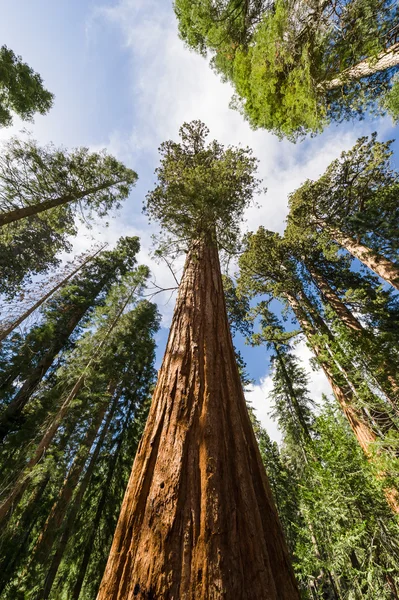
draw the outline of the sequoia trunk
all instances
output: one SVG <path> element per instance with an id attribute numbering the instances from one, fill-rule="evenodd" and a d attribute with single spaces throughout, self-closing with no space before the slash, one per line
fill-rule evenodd
<path id="1" fill-rule="evenodd" d="M 272 496 L 247 411 L 228 325 L 217 249 L 213 245 L 193 244 L 186 261 L 166 350 L 145 431 L 136 456 L 107 565 L 97 600 L 125 600 L 129 598 L 167 600 L 214 600 L 224 598 L 231 600 L 300 600 Z"/>

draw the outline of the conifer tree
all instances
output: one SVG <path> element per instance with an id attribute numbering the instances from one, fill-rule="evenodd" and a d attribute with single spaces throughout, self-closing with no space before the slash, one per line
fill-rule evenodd
<path id="1" fill-rule="evenodd" d="M 399 267 L 396 262 L 399 247 L 397 226 L 399 215 L 398 190 L 398 173 L 392 169 L 390 162 L 390 142 L 381 143 L 376 141 L 376 133 L 369 138 L 361 137 L 351 151 L 342 153 L 341 158 L 332 162 L 322 177 L 316 182 L 308 181 L 290 196 L 290 212 L 287 231 L 289 236 L 294 239 L 310 238 L 322 248 L 332 239 L 379 276 L 398 290 L 399 284 Z"/>
<path id="2" fill-rule="evenodd" d="M 240 218 L 258 184 L 254 174 L 256 163 L 248 149 L 224 148 L 215 141 L 205 146 L 207 128 L 199 121 L 181 127 L 181 143 L 165 142 L 161 147 L 161 166 L 157 169 L 158 183 L 154 190 L 148 194 L 146 208 L 151 217 L 158 219 L 174 243 L 174 247 L 188 250 L 166 351 L 153 398 L 148 420 L 128 485 L 109 558 L 98 596 L 100 600 L 116 596 L 210 598 L 221 595 L 231 598 L 299 598 L 281 529 L 246 408 L 227 320 L 219 262 L 218 249 L 233 250 L 237 245 Z"/>
<path id="3" fill-rule="evenodd" d="M 72 424 L 73 436 L 69 436 L 67 444 L 71 458 L 55 463 L 53 472 L 47 470 L 61 450 L 52 441 L 40 466 L 34 467 L 45 480 L 52 482 L 53 491 L 47 486 L 43 507 L 34 521 L 34 527 L 19 552 L 20 569 L 7 587 L 7 598 L 13 598 L 16 590 L 24 592 L 26 598 L 48 598 L 67 549 L 69 549 L 69 561 L 80 564 L 79 546 L 74 539 L 78 533 L 77 521 L 85 494 L 94 485 L 95 493 L 94 500 L 91 492 L 91 502 L 100 501 L 106 486 L 108 499 L 120 504 L 123 487 L 116 496 L 110 487 L 110 481 L 106 473 L 112 471 L 111 480 L 115 472 L 113 445 L 120 443 L 118 436 L 134 430 L 134 422 L 147 398 L 155 375 L 153 367 L 155 346 L 153 336 L 158 327 L 158 318 L 155 306 L 148 301 L 135 301 L 149 269 L 139 268 L 119 285 L 112 288 L 104 307 L 99 307 L 88 325 L 87 330 L 57 376 L 59 380 L 50 391 L 52 405 L 57 403 L 57 393 L 71 386 L 70 382 L 84 374 L 84 386 L 79 388 L 76 398 L 63 415 L 63 430 Z M 134 444 L 124 445 L 129 466 L 123 466 L 125 483 L 138 440 L 136 435 Z M 14 516 L 8 529 L 14 539 L 20 535 L 20 523 Z M 6 565 L 12 550 L 11 545 L 3 554 Z M 24 510 L 24 496 L 15 511 Z M 100 553 L 105 561 L 107 546 Z M 120 421 L 125 423 L 119 435 Z M 90 538 L 93 530 L 85 530 Z M 23 560 L 30 543 L 30 551 Z M 92 483 L 95 475 L 97 484 Z M 123 473 L 119 469 L 118 478 Z"/>
<path id="4" fill-rule="evenodd" d="M 46 114 L 52 106 L 53 102 L 54 96 L 44 88 L 42 79 L 39 74 L 34 72 L 30 66 L 22 61 L 22 57 L 18 56 L 10 49 L 4 45 L 0 49 L 0 126 L 10 126 L 12 123 L 12 113 L 16 113 L 22 120 L 32 121 L 34 113 Z"/>
<path id="5" fill-rule="evenodd" d="M 91 152 L 86 148 L 79 148 L 70 152 L 63 148 L 57 148 L 52 145 L 41 147 L 32 139 L 24 140 L 15 137 L 3 144 L 0 156 L 0 246 L 1 250 L 0 269 L 2 281 L 0 291 L 11 295 L 25 279 L 33 274 L 43 272 L 57 262 L 56 252 L 69 249 L 68 236 L 77 234 L 77 217 L 89 221 L 96 215 L 104 218 L 112 209 L 119 208 L 137 180 L 136 173 L 105 152 Z"/>
<path id="6" fill-rule="evenodd" d="M 18 354 L 14 357 L 4 375 L 3 404 L 4 408 L 0 418 L 0 432 L 1 440 L 18 426 L 18 421 L 26 405 L 58 355 L 69 343 L 74 331 L 84 317 L 101 297 L 119 277 L 131 269 L 135 264 L 139 243 L 137 238 L 122 238 L 114 250 L 104 252 L 89 264 L 70 282 L 50 300 L 43 311 L 45 319 L 43 323 L 36 326 L 28 335 Z M 17 379 L 23 385 L 11 386 Z"/>

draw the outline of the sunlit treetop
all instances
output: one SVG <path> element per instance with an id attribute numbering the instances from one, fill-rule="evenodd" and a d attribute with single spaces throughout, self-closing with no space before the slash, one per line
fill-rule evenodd
<path id="1" fill-rule="evenodd" d="M 340 157 L 332 162 L 322 176 L 316 181 L 307 181 L 290 196 L 290 212 L 288 220 L 287 235 L 293 240 L 302 236 L 319 237 L 322 227 L 336 228 L 356 238 L 379 251 L 395 251 L 399 243 L 397 228 L 399 216 L 399 173 L 393 168 L 390 158 L 392 154 L 391 141 L 379 142 L 375 133 L 368 137 L 360 137 L 352 149 L 342 153 Z"/>
<path id="2" fill-rule="evenodd" d="M 180 129 L 180 142 L 167 141 L 160 146 L 161 164 L 155 171 L 158 178 L 156 188 L 147 194 L 144 210 L 150 218 L 159 222 L 163 233 L 168 236 L 176 250 L 180 251 L 188 248 L 192 242 L 204 239 L 209 243 L 217 243 L 219 248 L 231 252 L 236 250 L 240 237 L 240 228 L 244 211 L 251 202 L 255 193 L 259 190 L 260 181 L 256 176 L 258 162 L 249 148 L 225 147 L 215 141 L 205 144 L 209 131 L 205 125 L 199 121 L 184 124 Z"/>

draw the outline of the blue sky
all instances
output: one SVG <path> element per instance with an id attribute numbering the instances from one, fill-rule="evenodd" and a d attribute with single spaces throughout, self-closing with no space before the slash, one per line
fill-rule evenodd
<path id="1" fill-rule="evenodd" d="M 69 147 L 87 146 L 93 149 L 105 148 L 138 172 L 139 182 L 123 209 L 111 220 L 108 228 L 98 225 L 89 232 L 82 228 L 75 242 L 76 252 L 88 248 L 93 241 L 106 239 L 113 244 L 120 235 L 139 235 L 142 241 L 141 260 L 151 266 L 157 284 L 167 287 L 174 284 L 166 268 L 151 259 L 151 234 L 156 232 L 141 212 L 142 200 L 155 181 L 154 170 L 157 165 L 157 148 L 164 139 L 177 139 L 179 126 L 186 120 L 201 119 L 209 126 L 211 136 L 226 144 L 250 146 L 260 161 L 260 175 L 269 191 L 257 200 L 261 208 L 251 207 L 247 212 L 243 230 L 255 230 L 260 224 L 282 233 L 287 212 L 287 195 L 308 178 L 316 179 L 342 150 L 350 148 L 359 136 L 377 130 L 383 140 L 398 135 L 388 119 L 331 126 L 323 135 L 295 145 L 278 139 L 265 131 L 252 131 L 240 115 L 227 107 L 232 93 L 228 84 L 222 84 L 203 59 L 187 50 L 177 36 L 177 26 L 170 0 L 119 0 L 98 2 L 94 0 L 21 0 L 3 4 L 0 25 L 0 39 L 40 73 L 46 85 L 56 96 L 54 107 L 46 117 L 36 117 L 34 125 L 16 122 L 13 128 L 0 131 L 0 138 L 6 138 L 27 127 L 41 143 L 51 142 Z M 240 348 L 256 383 L 249 395 L 259 417 L 274 439 L 278 439 L 276 428 L 267 416 L 270 408 L 267 398 L 271 385 L 265 348 L 246 348 L 240 343 Z M 163 328 L 159 336 L 158 363 L 162 356 L 175 298 L 160 294 L 156 298 L 163 316 Z M 324 392 L 330 392 L 323 375 L 313 371 L 311 389 L 316 399 Z M 304 344 L 299 344 L 297 354 L 308 364 L 310 353 Z"/>

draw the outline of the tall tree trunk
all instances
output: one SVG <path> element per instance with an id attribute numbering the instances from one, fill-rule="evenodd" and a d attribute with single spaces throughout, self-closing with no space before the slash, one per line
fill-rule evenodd
<path id="1" fill-rule="evenodd" d="M 306 440 L 310 440 L 311 438 L 308 426 L 303 416 L 302 411 L 300 406 L 290 377 L 287 371 L 283 356 L 278 348 L 278 344 L 274 343 L 274 349 L 279 363 L 289 392 L 290 401 L 294 409 L 295 414 L 301 429 L 303 436 Z"/>
<path id="2" fill-rule="evenodd" d="M 46 600 L 49 596 L 68 542 L 74 530 L 74 526 L 77 515 L 80 509 L 83 497 L 87 489 L 91 479 L 101 450 L 107 433 L 116 409 L 119 398 L 119 394 L 115 397 L 105 423 L 90 459 L 88 466 L 75 496 L 73 500 L 66 518 L 62 524 L 61 536 L 47 573 L 43 588 L 35 600 Z M 48 557 L 48 555 L 42 558 L 43 565 Z"/>
<path id="3" fill-rule="evenodd" d="M 14 398 L 0 416 L 0 443 L 9 433 L 15 429 L 15 425 L 21 416 L 23 410 L 34 392 L 60 352 L 65 346 L 73 332 L 91 305 L 95 298 L 103 288 L 105 283 L 104 277 L 90 296 L 82 303 L 76 307 L 68 321 L 63 328 L 62 335 L 57 335 L 45 354 L 26 379 Z"/>
<path id="4" fill-rule="evenodd" d="M 11 323 L 5 326 L 0 329 L 0 342 L 3 340 L 45 302 L 49 298 L 62 287 L 76 274 L 87 264 L 92 260 L 105 248 L 105 243 L 93 254 L 86 259 L 81 264 L 65 277 L 48 292 L 43 296 L 19 317 Z"/>
<path id="5" fill-rule="evenodd" d="M 112 181 L 90 188 L 81 192 L 77 192 L 72 194 L 44 201 L 40 203 L 29 205 L 21 208 L 17 208 L 0 214 L 0 227 L 27 217 L 39 214 L 50 209 L 74 202 L 84 198 L 89 195 L 108 188 L 123 181 Z"/>
<path id="6" fill-rule="evenodd" d="M 93 422 L 89 428 L 61 489 L 57 499 L 54 504 L 44 525 L 34 548 L 31 554 L 31 562 L 38 561 L 44 565 L 47 561 L 66 514 L 71 500 L 85 465 L 89 452 L 103 421 L 106 410 L 109 403 L 102 401 Z M 107 429 L 116 407 L 118 396 L 115 397 L 99 438 L 102 443 Z M 109 391 L 112 396 L 115 389 Z"/>
<path id="7" fill-rule="evenodd" d="M 103 489 L 96 511 L 95 517 L 90 526 L 90 535 L 84 546 L 82 558 L 78 574 L 75 580 L 75 584 L 71 596 L 71 600 L 78 600 L 79 598 L 92 552 L 95 539 L 103 511 L 105 507 L 118 459 L 126 433 L 131 414 L 133 410 L 134 404 L 132 403 L 125 418 L 122 430 L 111 458 L 108 468 L 107 476 L 102 487 Z"/>
<path id="8" fill-rule="evenodd" d="M 217 248 L 203 243 L 194 244 L 187 257 L 165 354 L 145 431 L 138 450 L 123 504 L 108 562 L 97 600 L 115 600 L 125 598 L 168 600 L 207 600 L 219 598 L 249 600 L 298 600 L 299 596 L 283 535 L 246 406 L 228 325 Z"/>
<path id="9" fill-rule="evenodd" d="M 327 280 L 311 265 L 306 265 L 316 285 L 324 298 L 346 327 L 352 331 L 362 336 L 362 342 L 366 343 L 370 338 L 369 334 L 358 320 L 346 306 L 335 291 L 331 287 Z M 399 385 L 397 381 L 397 366 L 385 356 L 380 356 L 377 348 L 375 352 L 370 348 L 364 352 L 366 357 L 375 367 L 373 374 L 378 384 L 384 392 L 393 408 L 397 411 L 399 402 Z M 371 346 L 375 345 L 372 341 Z"/>
<path id="10" fill-rule="evenodd" d="M 388 48 L 383 50 L 375 57 L 365 59 L 353 66 L 348 68 L 342 72 L 336 77 L 328 81 L 321 82 L 318 87 L 325 90 L 333 90 L 341 87 L 350 81 L 362 79 L 363 78 L 399 65 L 399 41 Z"/>
<path id="11" fill-rule="evenodd" d="M 321 227 L 340 245 L 346 249 L 352 256 L 356 258 L 376 274 L 388 283 L 399 290 L 399 267 L 394 263 L 380 254 L 360 243 L 348 234 L 344 233 L 337 229 L 328 226 L 324 223 L 320 222 Z"/>
<path id="12" fill-rule="evenodd" d="M 85 382 L 88 371 L 101 354 L 103 348 L 129 302 L 130 302 L 136 290 L 136 286 L 120 309 L 107 330 L 104 336 L 79 377 L 51 423 L 48 427 L 36 448 L 33 455 L 26 465 L 24 469 L 17 479 L 12 489 L 7 497 L 0 506 L 0 524 L 6 517 L 8 512 L 23 489 L 25 489 L 29 481 L 29 476 L 32 470 L 41 459 L 51 443 L 71 405 Z"/>
<path id="13" fill-rule="evenodd" d="M 309 342 L 320 365 L 323 370 L 337 400 L 360 446 L 369 460 L 373 458 L 370 447 L 377 439 L 376 435 L 364 418 L 360 410 L 356 407 L 354 395 L 351 387 L 341 374 L 336 372 L 332 367 L 330 363 L 323 355 L 323 348 L 314 340 L 317 333 L 298 301 L 293 295 L 287 293 L 286 297 L 305 335 Z M 399 513 L 399 502 L 398 491 L 391 489 L 385 489 L 385 494 L 387 501 L 394 513 Z M 385 479 L 384 472 L 379 474 L 380 479 Z"/>

